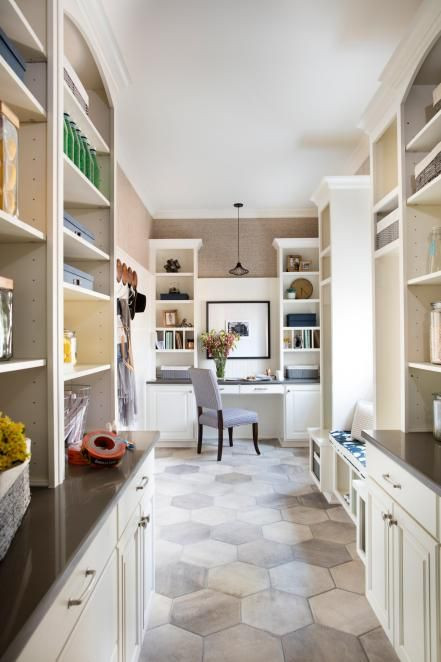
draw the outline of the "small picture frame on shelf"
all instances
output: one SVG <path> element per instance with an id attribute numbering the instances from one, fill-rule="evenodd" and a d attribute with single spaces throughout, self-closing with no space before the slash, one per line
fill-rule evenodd
<path id="1" fill-rule="evenodd" d="M 164 310 L 163 313 L 163 326 L 166 327 L 173 327 L 177 326 L 177 310 Z"/>
<path id="2" fill-rule="evenodd" d="M 156 343 L 156 349 L 161 350 L 163 350 L 165 348 L 164 341 L 162 340 L 157 340 Z"/>
<path id="3" fill-rule="evenodd" d="M 194 348 L 194 340 L 187 340 L 186 345 L 186 349 L 191 350 L 195 349 Z"/>
<path id="4" fill-rule="evenodd" d="M 286 271 L 289 272 L 296 272 L 300 271 L 300 267 L 302 260 L 302 256 L 298 255 L 288 255 L 286 259 Z"/>
<path id="5" fill-rule="evenodd" d="M 311 271 L 312 267 L 312 263 L 311 260 L 302 260 L 300 264 L 300 271 L 304 272 L 308 272 Z"/>

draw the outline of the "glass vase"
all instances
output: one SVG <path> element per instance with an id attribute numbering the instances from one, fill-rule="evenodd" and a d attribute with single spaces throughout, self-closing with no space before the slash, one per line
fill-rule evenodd
<path id="1" fill-rule="evenodd" d="M 216 375 L 218 379 L 223 380 L 225 377 L 226 359 L 227 361 L 226 357 L 218 357 L 214 359 L 216 370 Z"/>

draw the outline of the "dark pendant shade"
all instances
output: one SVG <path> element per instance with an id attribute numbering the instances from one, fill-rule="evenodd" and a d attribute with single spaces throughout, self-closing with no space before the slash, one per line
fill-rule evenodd
<path id="1" fill-rule="evenodd" d="M 249 273 L 249 270 L 242 266 L 240 259 L 240 225 L 239 210 L 243 207 L 243 203 L 235 203 L 234 206 L 237 210 L 237 257 L 238 261 L 235 267 L 229 270 L 229 273 L 234 276 L 239 276 L 237 277 L 243 276 Z"/>

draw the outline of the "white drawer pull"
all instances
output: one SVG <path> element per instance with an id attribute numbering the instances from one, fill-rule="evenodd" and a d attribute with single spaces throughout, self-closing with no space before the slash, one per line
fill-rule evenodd
<path id="1" fill-rule="evenodd" d="M 141 518 L 138 525 L 140 527 L 147 528 L 147 526 L 150 522 L 150 515 L 142 517 Z"/>
<path id="2" fill-rule="evenodd" d="M 269 388 L 263 387 L 254 387 L 254 391 L 267 391 L 268 389 Z"/>
<path id="3" fill-rule="evenodd" d="M 96 581 L 96 570 L 87 569 L 85 573 L 85 577 L 90 577 L 90 581 L 84 591 L 79 598 L 75 599 L 68 599 L 68 608 L 81 605 L 86 597 L 91 591 Z"/>
<path id="4" fill-rule="evenodd" d="M 382 474 L 382 478 L 387 482 L 392 485 L 393 488 L 397 489 L 401 489 L 401 484 L 397 483 L 391 478 L 390 474 L 386 473 L 388 474 Z"/>
<path id="5" fill-rule="evenodd" d="M 143 490 L 149 481 L 149 480 L 148 476 L 143 476 L 140 484 L 136 488 L 137 492 L 139 490 Z"/>

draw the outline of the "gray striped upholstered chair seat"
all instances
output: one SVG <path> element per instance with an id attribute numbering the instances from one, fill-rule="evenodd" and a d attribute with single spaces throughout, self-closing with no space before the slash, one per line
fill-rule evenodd
<path id="1" fill-rule="evenodd" d="M 223 422 L 224 428 L 236 427 L 236 426 L 252 424 L 258 422 L 258 416 L 256 412 L 238 408 L 223 408 Z M 218 414 L 216 410 L 211 409 L 207 409 L 199 416 L 199 423 L 205 425 L 216 428 L 218 427 Z"/>

